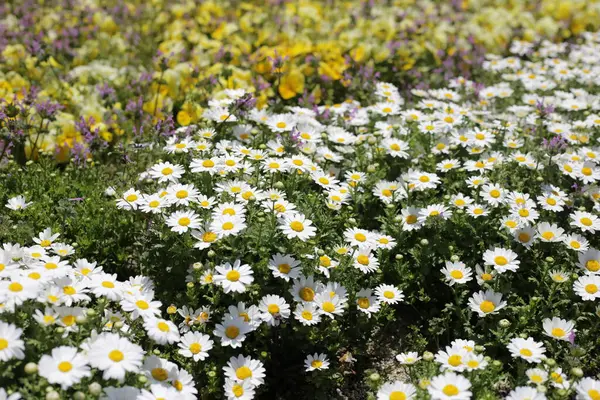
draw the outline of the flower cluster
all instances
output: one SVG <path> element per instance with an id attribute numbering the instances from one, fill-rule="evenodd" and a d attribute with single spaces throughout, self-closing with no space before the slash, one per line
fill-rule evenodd
<path id="1" fill-rule="evenodd" d="M 235 24 L 223 6 L 206 1 L 196 8 L 175 3 L 155 19 L 162 31 L 159 55 L 146 66 L 87 65 L 75 46 L 83 36 L 107 38 L 119 55 L 130 54 L 129 41 L 119 41 L 120 24 L 136 11 L 134 6 L 91 17 L 101 30 L 61 32 L 57 39 L 78 63 L 63 86 L 56 77 L 65 67 L 66 59 L 47 58 L 44 65 L 54 71 L 51 89 L 28 89 L 3 106 L 3 131 L 21 139 L 10 143 L 41 163 L 11 157 L 2 173 L 0 226 L 0 349 L 1 398 L 195 399 L 314 398 L 441 399 L 599 399 L 597 322 L 600 313 L 600 149 L 600 33 L 579 32 L 594 7 L 587 4 L 540 1 L 534 14 L 542 25 L 564 20 L 560 33 L 579 33 L 571 42 L 511 40 L 504 54 L 484 54 L 471 72 L 430 77 L 420 85 L 399 85 L 403 66 L 394 56 L 378 58 L 378 47 L 387 41 L 384 20 L 406 20 L 427 3 L 408 5 L 401 17 L 389 6 L 364 2 L 351 23 L 332 24 L 333 13 L 354 2 L 337 2 L 329 9 L 304 0 L 268 10 L 243 1 Z M 41 154 L 46 133 L 54 129 L 70 131 L 69 150 L 85 136 L 78 160 L 60 170 Z M 255 29 L 282 26 L 305 33 L 306 42 L 251 35 Z M 463 9 L 467 27 L 479 26 L 481 13 L 455 2 L 430 13 Z M 383 28 L 368 37 L 369 55 L 361 54 L 354 40 L 374 23 Z M 211 80 L 195 67 L 211 57 L 220 59 Z M 347 37 L 339 47 L 318 37 L 327 28 Z M 513 24 L 498 24 L 507 35 L 517 28 L 531 29 L 519 16 Z M 419 72 L 417 55 L 405 54 L 406 71 Z M 161 4 L 155 1 L 140 11 L 145 22 Z M 94 146 L 110 149 L 99 163 L 91 157 Z M 255 56 L 248 78 L 240 65 Z M 265 22 L 276 10 L 285 22 Z M 314 12 L 323 24 L 308 29 Z M 262 46 L 243 46 L 246 35 Z M 108 135 L 122 128 L 122 141 Z M 392 54 L 404 46 L 387 47 Z"/>
<path id="2" fill-rule="evenodd" d="M 2 126 L 9 129 L 0 135 L 1 155 L 12 153 L 17 160 L 36 159 L 41 153 L 50 153 L 59 163 L 74 159 L 79 162 L 101 158 L 124 142 L 124 137 L 155 130 L 163 132 L 174 122 L 186 126 L 200 121 L 203 110 L 196 100 L 212 98 L 224 89 L 242 88 L 254 93 L 259 106 L 265 106 L 270 99 L 282 100 L 301 99 L 305 105 L 320 104 L 333 100 L 330 90 L 363 89 L 376 77 L 423 86 L 424 68 L 429 68 L 441 82 L 459 74 L 465 75 L 482 62 L 484 51 L 502 52 L 514 37 L 531 42 L 541 37 L 553 39 L 577 36 L 587 29 L 599 27 L 597 1 L 545 1 L 533 6 L 520 2 L 507 4 L 490 1 L 437 2 L 397 0 L 382 2 L 355 0 L 342 2 L 305 0 L 207 1 L 200 5 L 183 1 L 134 2 L 114 7 L 108 4 L 74 1 L 65 6 L 33 0 L 27 0 L 15 5 L 3 5 L 1 21 L 3 39 L 0 43 L 0 85 Z M 526 54 L 528 46 L 517 46 L 520 53 Z"/>

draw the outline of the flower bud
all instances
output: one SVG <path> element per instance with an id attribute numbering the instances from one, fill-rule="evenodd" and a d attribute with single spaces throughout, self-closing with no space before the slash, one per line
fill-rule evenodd
<path id="1" fill-rule="evenodd" d="M 553 257 L 548 256 L 548 257 L 545 258 L 545 261 L 551 263 L 553 263 L 555 261 Z"/>
<path id="2" fill-rule="evenodd" d="M 350 224 L 354 225 L 356 224 L 356 220 L 354 218 L 350 218 L 346 221 Z"/>
<path id="3" fill-rule="evenodd" d="M 173 315 L 171 314 L 175 314 L 177 311 L 177 307 L 175 305 L 171 304 L 167 309 L 167 313 Z"/>
<path id="4" fill-rule="evenodd" d="M 502 362 L 498 360 L 494 360 L 492 363 L 493 366 L 497 368 L 501 367 L 502 366 Z"/>
<path id="5" fill-rule="evenodd" d="M 84 393 L 80 391 L 78 391 L 73 394 L 73 400 L 85 400 L 85 396 L 86 397 Z"/>
<path id="6" fill-rule="evenodd" d="M 379 381 L 381 377 L 380 374 L 379 374 L 375 372 L 369 375 L 369 379 L 373 382 L 375 382 Z"/>
<path id="7" fill-rule="evenodd" d="M 555 360 L 551 358 L 547 358 L 545 361 L 545 362 L 548 366 L 552 366 L 551 367 L 556 365 L 556 361 Z"/>
<path id="8" fill-rule="evenodd" d="M 87 319 L 86 315 L 78 315 L 75 319 L 77 323 L 81 324 L 85 323 Z"/>
<path id="9" fill-rule="evenodd" d="M 566 391 L 568 390 L 563 389 L 559 389 L 557 392 L 558 395 L 562 398 L 566 396 L 568 392 Z"/>
<path id="10" fill-rule="evenodd" d="M 583 377 L 584 372 L 583 371 L 581 368 L 578 368 L 576 367 L 571 369 L 571 374 L 579 378 Z"/>
<path id="11" fill-rule="evenodd" d="M 213 378 L 218 374 L 214 371 L 209 371 L 208 374 L 209 377 Z"/>
<path id="12" fill-rule="evenodd" d="M 189 282 L 185 285 L 189 288 L 193 288 L 194 286 L 194 282 Z"/>
<path id="13" fill-rule="evenodd" d="M 102 387 L 99 383 L 95 382 L 92 382 L 88 387 L 89 392 L 94 396 L 99 396 L 102 392 L 103 388 Z"/>
<path id="14" fill-rule="evenodd" d="M 503 328 L 507 328 L 510 327 L 511 323 L 510 321 L 506 319 L 503 319 L 499 321 L 499 326 Z"/>
<path id="15" fill-rule="evenodd" d="M 37 364 L 33 362 L 30 362 L 25 365 L 24 370 L 26 374 L 35 374 L 38 370 L 38 366 Z"/>
<path id="16" fill-rule="evenodd" d="M 209 250 L 207 254 L 208 257 L 212 258 L 216 256 L 216 255 L 215 251 L 211 250 Z"/>
<path id="17" fill-rule="evenodd" d="M 51 391 L 47 393 L 45 397 L 46 400 L 60 400 L 60 395 L 58 392 L 54 391 Z"/>
<path id="18" fill-rule="evenodd" d="M 545 179 L 541 176 L 538 176 L 536 179 L 537 182 L 543 182 L 544 180 Z"/>
<path id="19" fill-rule="evenodd" d="M 421 239 L 420 244 L 423 246 L 425 246 L 429 244 L 429 241 L 426 239 Z"/>
<path id="20" fill-rule="evenodd" d="M 540 393 L 545 393 L 547 392 L 547 388 L 543 385 L 538 385 L 536 388 L 536 390 Z"/>
<path id="21" fill-rule="evenodd" d="M 203 266 L 202 262 L 195 262 L 193 265 L 193 269 L 196 270 L 200 270 L 204 267 Z"/>
<path id="22" fill-rule="evenodd" d="M 376 168 L 374 165 L 369 165 L 367 168 L 367 172 L 372 173 L 376 172 L 377 169 Z"/>
<path id="23" fill-rule="evenodd" d="M 460 256 L 454 255 L 451 256 L 451 261 L 455 262 L 459 261 L 460 258 L 458 257 Z"/>
<path id="24" fill-rule="evenodd" d="M 423 359 L 427 361 L 429 361 L 433 360 L 434 356 L 432 352 L 427 351 L 423 353 Z"/>
<path id="25" fill-rule="evenodd" d="M 395 257 L 396 260 L 402 260 L 404 258 L 402 254 L 396 254 Z"/>
<path id="26" fill-rule="evenodd" d="M 285 186 L 283 182 L 279 181 L 277 182 L 275 182 L 274 186 L 276 189 L 280 189 L 281 190 L 285 188 Z"/>
<path id="27" fill-rule="evenodd" d="M 145 383 L 149 380 L 143 375 L 139 375 L 138 377 L 138 381 L 141 383 Z"/>
<path id="28" fill-rule="evenodd" d="M 113 326 L 118 329 L 120 329 L 124 326 L 124 322 L 119 320 L 119 321 L 114 322 Z"/>
<path id="29" fill-rule="evenodd" d="M 475 349 L 477 352 L 481 352 L 485 351 L 485 347 L 481 345 L 477 345 L 476 344 Z"/>
<path id="30" fill-rule="evenodd" d="M 96 310 L 90 308 L 89 310 L 88 308 L 86 312 L 87 316 L 93 317 L 97 314 Z"/>

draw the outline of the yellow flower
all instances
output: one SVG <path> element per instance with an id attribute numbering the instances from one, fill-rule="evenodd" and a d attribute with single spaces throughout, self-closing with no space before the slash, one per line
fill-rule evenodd
<path id="1" fill-rule="evenodd" d="M 294 69 L 282 77 L 278 89 L 278 91 L 282 98 L 286 99 L 290 99 L 294 97 L 299 94 L 303 93 L 304 89 L 305 80 L 304 76 L 300 70 Z"/>
<path id="2" fill-rule="evenodd" d="M 177 121 L 179 125 L 184 126 L 188 126 L 191 122 L 192 119 L 190 115 L 186 111 L 182 110 L 178 112 L 177 117 Z"/>

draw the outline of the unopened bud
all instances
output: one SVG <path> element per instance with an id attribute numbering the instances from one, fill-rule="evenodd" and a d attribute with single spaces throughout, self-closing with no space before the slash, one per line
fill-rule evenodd
<path id="1" fill-rule="evenodd" d="M 30 362 L 26 364 L 24 368 L 25 373 L 30 374 L 35 374 L 38 370 L 38 366 L 37 364 L 33 362 Z"/>

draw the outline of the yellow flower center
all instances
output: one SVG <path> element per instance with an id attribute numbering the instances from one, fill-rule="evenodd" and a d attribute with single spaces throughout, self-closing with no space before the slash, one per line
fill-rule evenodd
<path id="1" fill-rule="evenodd" d="M 202 162 L 202 166 L 206 168 L 210 168 L 214 167 L 215 164 L 213 160 L 207 159 L 209 160 L 205 160 Z"/>
<path id="2" fill-rule="evenodd" d="M 73 295 L 77 293 L 75 288 L 71 286 L 67 286 L 63 287 L 63 293 L 67 295 Z"/>
<path id="3" fill-rule="evenodd" d="M 451 277 L 455 279 L 462 279 L 464 275 L 460 270 L 454 270 L 450 272 Z"/>
<path id="4" fill-rule="evenodd" d="M 63 361 L 58 364 L 58 368 L 61 372 L 65 373 L 69 372 L 72 368 L 73 367 L 71 363 L 67 361 Z"/>
<path id="5" fill-rule="evenodd" d="M 45 268 L 49 270 L 53 270 L 59 267 L 58 266 L 58 265 L 54 263 L 50 262 L 49 262 L 45 264 Z"/>
<path id="6" fill-rule="evenodd" d="M 232 388 L 232 391 L 235 396 L 239 398 L 240 397 L 244 394 L 244 391 L 242 386 L 238 384 L 234 384 Z"/>
<path id="7" fill-rule="evenodd" d="M 180 190 L 176 192 L 176 197 L 179 199 L 183 199 L 188 197 L 188 192 L 185 190 Z"/>
<path id="8" fill-rule="evenodd" d="M 189 347 L 190 352 L 193 354 L 197 354 L 201 352 L 202 348 L 202 346 L 198 343 L 192 343 Z"/>
<path id="9" fill-rule="evenodd" d="M 69 316 L 65 316 L 60 320 L 62 321 L 64 325 L 69 326 L 75 325 L 76 319 L 74 315 L 67 315 Z"/>
<path id="10" fill-rule="evenodd" d="M 358 306 L 363 309 L 368 309 L 370 306 L 370 302 L 368 298 L 364 297 L 360 298 L 357 301 Z"/>
<path id="11" fill-rule="evenodd" d="M 589 396 L 592 400 L 600 400 L 600 391 L 595 389 L 591 389 L 587 391 Z"/>
<path id="12" fill-rule="evenodd" d="M 495 264 L 502 266 L 506 265 L 508 262 L 508 261 L 505 257 L 501 256 L 496 256 L 494 259 Z"/>
<path id="13" fill-rule="evenodd" d="M 592 272 L 597 272 L 600 268 L 600 262 L 597 260 L 590 260 L 586 262 L 586 269 Z"/>
<path id="14" fill-rule="evenodd" d="M 462 357 L 459 355 L 453 355 L 448 358 L 448 364 L 454 367 L 456 367 L 462 365 Z"/>
<path id="15" fill-rule="evenodd" d="M 393 299 L 395 296 L 393 291 L 387 290 L 388 291 L 384 291 L 383 296 L 388 299 Z"/>
<path id="16" fill-rule="evenodd" d="M 299 294 L 300 297 L 303 301 L 310 302 L 314 300 L 315 293 L 313 289 L 309 287 L 302 287 L 304 288 L 300 289 Z"/>
<path id="17" fill-rule="evenodd" d="M 331 313 L 335 311 L 335 305 L 331 302 L 324 302 L 322 305 L 322 309 L 326 312 Z"/>
<path id="18" fill-rule="evenodd" d="M 149 304 L 145 301 L 143 300 L 139 300 L 135 303 L 137 307 L 143 310 L 145 310 L 149 308 Z"/>
<path id="19" fill-rule="evenodd" d="M 167 380 L 168 376 L 168 371 L 167 371 L 163 368 L 155 368 L 151 370 L 151 374 L 154 379 L 158 381 L 163 381 Z"/>
<path id="20" fill-rule="evenodd" d="M 369 257 L 366 255 L 359 255 L 357 258 L 357 262 L 362 265 L 368 265 L 369 263 Z"/>
<path id="21" fill-rule="evenodd" d="M 484 300 L 480 305 L 480 310 L 484 312 L 485 313 L 489 313 L 494 311 L 496 307 L 494 303 L 488 300 Z"/>
<path id="22" fill-rule="evenodd" d="M 545 240 L 550 240 L 554 238 L 554 233 L 550 231 L 549 231 L 542 233 L 541 237 L 542 236 Z"/>
<path id="23" fill-rule="evenodd" d="M 564 337 L 566 333 L 563 329 L 559 328 L 553 328 L 551 332 L 552 336 L 559 338 L 560 338 Z"/>
<path id="24" fill-rule="evenodd" d="M 582 173 L 587 176 L 590 176 L 592 173 L 592 169 L 588 167 L 584 167 L 583 169 L 582 167 Z"/>
<path id="25" fill-rule="evenodd" d="M 276 127 L 280 129 L 284 129 L 288 126 L 287 125 L 285 122 L 281 121 L 276 124 Z"/>
<path id="26" fill-rule="evenodd" d="M 230 270 L 226 275 L 226 279 L 232 282 L 237 282 L 240 278 L 240 274 L 239 272 L 235 270 Z"/>
<path id="27" fill-rule="evenodd" d="M 419 178 L 420 183 L 421 182 L 426 183 L 430 181 L 430 178 L 428 176 L 424 175 Z"/>
<path id="28" fill-rule="evenodd" d="M 317 369 L 322 367 L 323 363 L 321 360 L 313 360 L 311 363 L 311 365 L 312 367 Z"/>
<path id="29" fill-rule="evenodd" d="M 297 221 L 292 221 L 290 224 L 290 228 L 295 231 L 297 232 L 301 232 L 304 230 L 304 226 L 301 222 Z"/>
<path id="30" fill-rule="evenodd" d="M 271 304 L 269 305 L 268 306 L 268 312 L 271 314 L 276 314 L 280 312 L 280 309 L 278 305 L 276 304 Z"/>
<path id="31" fill-rule="evenodd" d="M 405 394 L 405 393 L 399 391 L 395 391 L 389 394 L 389 400 L 406 400 L 407 398 Z"/>
<path id="32" fill-rule="evenodd" d="M 12 282 L 12 283 L 8 285 L 8 289 L 13 292 L 20 292 L 23 290 L 23 286 L 20 283 L 16 282 Z"/>
<path id="33" fill-rule="evenodd" d="M 246 366 L 239 367 L 241 368 L 236 369 L 236 376 L 239 380 L 243 380 L 253 377 L 251 369 Z"/>
<path id="34" fill-rule="evenodd" d="M 181 391 L 183 390 L 183 385 L 179 380 L 175 380 L 172 385 L 176 390 Z M 157 399 L 155 400 L 159 400 L 161 399 Z M 165 398 L 164 400 L 166 400 Z"/>
<path id="35" fill-rule="evenodd" d="M 303 319 L 310 321 L 313 319 L 313 314 L 309 311 L 305 310 L 301 313 Z"/>
<path id="36" fill-rule="evenodd" d="M 490 196 L 494 198 L 498 198 L 500 196 L 500 192 L 498 190 L 494 189 L 495 190 L 490 191 Z"/>
<path id="37" fill-rule="evenodd" d="M 179 219 L 178 224 L 181 226 L 188 226 L 191 222 L 191 220 L 190 219 L 186 217 L 183 217 Z"/>
<path id="38" fill-rule="evenodd" d="M 225 330 L 225 334 L 229 339 L 233 339 L 237 338 L 240 332 L 239 328 L 235 326 L 228 326 Z"/>
<path id="39" fill-rule="evenodd" d="M 400 151 L 401 149 L 401 147 L 396 143 L 394 143 L 390 145 L 390 149 L 394 151 Z"/>
<path id="40" fill-rule="evenodd" d="M 110 360 L 111 360 L 114 362 L 119 362 L 123 360 L 124 358 L 124 354 L 119 350 L 112 350 L 109 354 L 108 356 Z"/>
<path id="41" fill-rule="evenodd" d="M 156 200 L 152 200 L 148 205 L 150 206 L 148 207 L 154 208 L 158 207 L 160 204 L 160 202 Z"/>
<path id="42" fill-rule="evenodd" d="M 597 285 L 593 284 L 587 284 L 584 288 L 587 293 L 591 294 L 595 294 L 598 290 L 598 289 Z"/>
<path id="43" fill-rule="evenodd" d="M 168 324 L 162 321 L 160 321 L 157 325 L 158 329 L 163 332 L 169 332 L 170 330 Z"/>
<path id="44" fill-rule="evenodd" d="M 161 172 L 164 175 L 169 175 L 173 173 L 173 169 L 169 167 L 165 167 L 167 168 L 163 168 Z"/>
<path id="45" fill-rule="evenodd" d="M 286 274 L 288 274 L 291 270 L 291 268 L 289 264 L 283 263 L 281 264 L 279 264 L 278 269 L 281 273 Z"/>
<path id="46" fill-rule="evenodd" d="M 455 396 L 459 393 L 459 389 L 454 385 L 450 384 L 447 385 L 446 384 L 442 390 L 443 393 L 448 396 Z"/>
<path id="47" fill-rule="evenodd" d="M 593 222 L 592 221 L 590 218 L 584 217 L 585 218 L 581 218 L 580 221 L 584 226 L 591 226 Z"/>
<path id="48" fill-rule="evenodd" d="M 526 348 L 524 348 L 519 351 L 519 352 L 522 356 L 529 357 L 531 357 L 533 354 L 531 350 Z"/>
<path id="49" fill-rule="evenodd" d="M 231 222 L 226 222 L 222 225 L 222 229 L 227 230 L 232 230 L 234 228 L 234 224 Z"/>
<path id="50" fill-rule="evenodd" d="M 8 341 L 6 339 L 2 338 L 0 338 L 0 352 L 8 347 Z"/>

